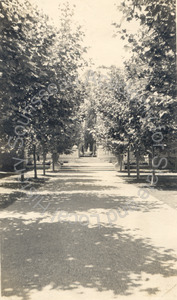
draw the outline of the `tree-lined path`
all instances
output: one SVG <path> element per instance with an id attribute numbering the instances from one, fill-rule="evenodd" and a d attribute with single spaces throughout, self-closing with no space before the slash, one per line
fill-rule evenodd
<path id="1" fill-rule="evenodd" d="M 59 170 L 55 172 L 49 171 L 44 178 L 45 184 L 42 180 L 30 181 L 33 188 L 30 193 L 28 188 L 21 190 L 23 184 L 18 182 L 17 176 L 2 179 L 0 184 L 2 189 L 2 199 L 12 198 L 14 202 L 10 204 L 10 199 L 7 207 L 1 211 L 2 227 L 1 249 L 2 261 L 2 299 L 33 299 L 67 300 L 72 299 L 109 299 L 175 299 L 177 295 L 177 248 L 176 241 L 177 211 L 151 196 L 147 199 L 141 199 L 138 195 L 140 190 L 135 186 L 131 186 L 118 176 L 112 165 L 94 158 L 81 158 L 66 164 Z M 46 207 L 50 203 L 45 213 L 41 215 L 42 207 Z M 36 205 L 39 199 L 42 199 L 40 205 Z"/>

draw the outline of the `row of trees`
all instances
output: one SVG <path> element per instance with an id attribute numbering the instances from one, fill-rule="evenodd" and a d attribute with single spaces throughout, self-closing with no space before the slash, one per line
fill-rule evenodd
<path id="1" fill-rule="evenodd" d="M 123 12 L 124 22 L 121 24 L 114 23 L 115 28 L 121 36 L 123 40 L 127 40 L 128 47 L 131 49 L 132 56 L 125 64 L 125 68 L 123 71 L 113 67 L 107 69 L 103 68 L 101 73 L 97 72 L 94 76 L 95 82 L 92 86 L 91 90 L 93 106 L 97 116 L 97 121 L 95 122 L 93 134 L 95 138 L 116 154 L 119 158 L 121 166 L 121 158 L 123 153 L 127 153 L 127 163 L 128 175 L 130 175 L 130 150 L 135 153 L 137 165 L 137 178 L 139 178 L 139 157 L 148 153 L 153 161 L 152 165 L 153 171 L 152 182 L 154 182 L 154 168 L 165 168 L 167 163 L 166 159 L 160 158 L 159 154 L 165 149 L 166 151 L 175 146 L 176 134 L 176 111 L 177 105 L 176 101 L 175 50 L 175 0 L 168 1 L 160 0 L 157 1 L 145 0 L 138 1 L 134 0 L 128 0 L 122 2 L 118 9 Z M 139 21 L 140 28 L 137 34 L 129 34 L 126 28 L 126 22 L 130 22 L 133 20 Z"/>
<path id="2" fill-rule="evenodd" d="M 53 167 L 59 153 L 70 153 L 73 145 L 83 140 L 87 140 L 89 144 L 99 142 L 119 156 L 121 166 L 122 153 L 127 153 L 128 174 L 130 175 L 130 150 L 135 153 L 137 162 L 137 177 L 139 177 L 139 157 L 143 154 L 151 154 L 151 158 L 156 157 L 156 165 L 165 166 L 165 161 L 159 161 L 157 156 L 160 151 L 175 143 L 176 133 L 176 114 L 175 41 L 175 0 L 161 0 L 156 1 L 146 0 L 124 0 L 118 8 L 123 14 L 122 23 L 113 23 L 114 28 L 121 37 L 125 41 L 132 54 L 130 59 L 126 61 L 124 70 L 120 70 L 115 67 L 103 68 L 98 72 L 87 72 L 86 78 L 83 82 L 78 79 L 79 70 L 87 64 L 82 57 L 86 51 L 82 44 L 84 34 L 79 26 L 75 26 L 72 19 L 74 13 L 67 3 L 60 10 L 60 28 L 55 28 L 47 17 L 42 14 L 27 1 L 22 4 L 19 0 L 9 0 L 0 3 L 1 33 L 0 61 L 2 66 L 1 77 L 0 106 L 2 113 L 0 127 L 2 139 L 1 143 L 2 161 L 8 151 L 13 156 L 24 157 L 24 152 L 33 153 L 34 165 L 36 165 L 36 151 L 43 153 L 44 175 L 46 155 L 48 152 L 52 153 L 53 161 Z M 135 21 L 139 22 L 139 31 L 135 34 L 130 33 L 126 28 L 126 22 Z M 15 163 L 9 160 L 11 166 Z M 35 177 L 37 177 L 37 172 L 35 167 Z"/>
<path id="3" fill-rule="evenodd" d="M 83 100 L 84 96 L 84 86 L 78 78 L 80 69 L 86 64 L 82 56 L 87 49 L 82 45 L 83 33 L 80 26 L 73 26 L 72 18 L 74 13 L 67 3 L 60 10 L 60 27 L 56 29 L 47 16 L 34 7 L 26 0 L 23 4 L 17 0 L 8 0 L 4 2 L 0 1 L 0 8 L 1 28 L 0 35 L 1 41 L 0 54 L 0 58 L 2 69 L 0 74 L 1 78 L 0 102 L 2 117 L 0 126 L 1 136 L 1 162 L 6 168 L 9 162 L 9 169 L 16 163 L 12 159 L 13 155 L 21 158 L 21 163 L 17 167 L 23 170 L 23 159 L 26 151 L 29 155 L 33 152 L 35 169 L 35 177 L 37 177 L 36 162 L 36 151 L 43 153 L 43 157 L 44 175 L 46 155 L 48 152 L 52 153 L 53 161 L 53 167 L 57 154 L 70 152 L 75 142 L 76 131 L 78 121 L 76 117 L 76 112 L 78 107 Z"/>

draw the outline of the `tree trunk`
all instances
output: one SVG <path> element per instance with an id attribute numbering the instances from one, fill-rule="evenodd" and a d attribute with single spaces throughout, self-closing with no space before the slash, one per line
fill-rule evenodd
<path id="1" fill-rule="evenodd" d="M 137 175 L 137 179 L 138 181 L 140 177 L 139 164 L 139 150 L 136 150 L 136 163 Z"/>
<path id="2" fill-rule="evenodd" d="M 53 152 L 52 157 L 52 169 L 54 173 L 55 170 L 55 156 Z"/>
<path id="3" fill-rule="evenodd" d="M 79 144 L 78 146 L 78 158 L 80 158 L 81 152 L 81 148 L 80 150 L 81 146 Z"/>
<path id="4" fill-rule="evenodd" d="M 148 161 L 149 165 L 150 170 L 152 167 L 152 154 L 149 153 L 148 155 L 148 159 L 149 163 Z"/>
<path id="5" fill-rule="evenodd" d="M 153 165 L 153 163 L 152 164 L 152 174 L 151 181 L 151 185 L 153 185 L 155 181 L 155 169 Z M 153 159 L 155 155 L 154 147 L 152 147 L 152 163 L 153 161 Z"/>
<path id="6" fill-rule="evenodd" d="M 45 167 L 46 155 L 44 151 L 43 152 L 43 175 L 44 177 L 46 172 L 45 171 Z"/>
<path id="7" fill-rule="evenodd" d="M 119 154 L 117 158 L 117 163 L 120 169 L 120 173 L 122 170 L 122 163 L 121 154 Z"/>
<path id="8" fill-rule="evenodd" d="M 34 178 L 37 179 L 37 171 L 36 158 L 36 145 L 33 145 L 33 153 L 34 167 Z"/>
<path id="9" fill-rule="evenodd" d="M 22 172 L 21 175 L 21 182 L 23 182 L 25 178 L 24 177 L 24 172 Z M 25 156 L 24 153 L 24 147 L 23 145 L 22 153 L 22 157 L 23 161 Z M 22 170 L 24 170 L 24 161 L 22 163 Z"/>
<path id="10" fill-rule="evenodd" d="M 122 170 L 122 154 L 119 154 L 119 161 L 120 169 L 120 173 Z"/>
<path id="11" fill-rule="evenodd" d="M 177 171 L 177 158 L 175 158 L 175 167 L 174 171 Z"/>
<path id="12" fill-rule="evenodd" d="M 127 168 L 128 176 L 130 176 L 130 150 L 128 146 L 127 157 Z"/>
<path id="13" fill-rule="evenodd" d="M 21 173 L 21 182 L 25 181 L 24 180 L 24 173 Z"/>

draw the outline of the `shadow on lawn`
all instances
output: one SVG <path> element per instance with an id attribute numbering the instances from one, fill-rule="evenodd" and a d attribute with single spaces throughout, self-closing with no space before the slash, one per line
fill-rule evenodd
<path id="1" fill-rule="evenodd" d="M 166 252 L 161 248 L 156 248 L 150 244 L 150 239 L 137 238 L 128 230 L 125 231 L 120 225 L 118 228 L 112 227 L 96 227 L 89 228 L 78 223 L 39 223 L 37 222 L 25 224 L 24 219 L 15 219 L 11 220 L 6 220 L 3 236 L 2 255 L 3 253 L 2 266 L 2 295 L 7 297 L 14 296 L 22 297 L 23 300 L 28 300 L 31 289 L 41 290 L 50 284 L 52 290 L 73 290 L 79 288 L 79 286 L 86 288 L 93 288 L 100 292 L 107 291 L 111 291 L 116 295 L 129 295 L 133 293 L 133 288 L 137 288 L 142 292 L 142 273 L 146 274 L 144 280 L 148 281 L 152 275 L 160 275 L 164 277 L 177 276 L 177 271 L 172 267 L 177 260 L 174 256 L 171 249 L 167 249 Z M 145 292 L 149 294 L 157 294 L 158 287 L 151 286 L 150 282 Z"/>
<path id="2" fill-rule="evenodd" d="M 156 175 L 158 178 L 158 183 L 151 187 L 154 189 L 168 191 L 177 191 L 177 175 L 171 175 L 163 174 L 163 175 L 157 172 L 156 171 Z M 145 188 L 149 188 L 150 186 L 150 185 L 149 181 L 151 180 L 151 176 L 150 175 L 148 180 L 147 178 L 149 173 L 143 174 L 145 173 L 141 173 L 140 178 L 138 181 L 135 173 L 131 174 L 131 175 L 129 178 L 126 173 L 119 173 L 118 177 L 120 177 L 124 179 L 126 183 L 135 184 L 145 184 L 141 187 Z"/>
<path id="3" fill-rule="evenodd" d="M 0 210 L 4 209 L 11 205 L 12 204 L 20 198 L 21 198 L 22 194 L 21 192 L 14 192 L 10 194 L 9 193 L 5 194 L 1 194 L 0 199 Z"/>
<path id="4" fill-rule="evenodd" d="M 45 178 L 39 178 L 35 179 L 31 178 L 27 181 L 21 182 L 16 178 L 12 178 L 14 179 L 10 182 L 0 182 L 0 195 L 1 193 L 0 200 L 0 209 L 2 209 L 6 208 L 17 200 L 23 197 L 25 192 L 25 190 L 29 190 L 31 186 L 32 187 L 36 189 L 36 190 L 43 186 L 49 179 Z M 6 193 L 2 193 L 3 189 L 8 189 L 8 192 Z M 28 185 L 29 185 L 28 188 L 24 188 Z"/>

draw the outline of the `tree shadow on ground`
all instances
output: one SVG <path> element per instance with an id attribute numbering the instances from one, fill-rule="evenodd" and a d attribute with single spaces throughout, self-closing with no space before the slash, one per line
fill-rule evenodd
<path id="1" fill-rule="evenodd" d="M 100 292 L 111 291 L 116 295 L 131 295 L 136 287 L 140 292 L 142 288 L 142 273 L 144 273 L 147 281 L 154 275 L 159 275 L 162 277 L 177 276 L 177 271 L 173 267 L 177 260 L 173 255 L 171 249 L 166 249 L 168 252 L 161 248 L 156 248 L 151 244 L 149 239 L 136 238 L 135 234 L 128 230 L 124 230 L 121 226 L 117 227 L 110 226 L 92 227 L 78 223 L 61 222 L 55 223 L 39 223 L 29 219 L 26 225 L 26 220 L 12 218 L 14 219 L 4 221 L 4 226 L 2 252 L 2 295 L 7 297 L 14 296 L 22 297 L 24 300 L 28 300 L 30 292 L 33 289 L 40 291 L 45 287 L 50 284 L 54 290 L 73 290 L 81 286 L 85 288 L 93 288 Z M 158 287 L 151 286 L 150 280 L 147 289 L 147 294 L 157 294 Z"/>
<path id="2" fill-rule="evenodd" d="M 177 175 L 171 175 L 163 174 L 163 175 L 157 172 L 156 175 L 158 179 L 158 182 L 152 186 L 153 188 L 154 189 L 168 191 L 177 191 Z M 133 184 L 145 184 L 141 186 L 144 188 L 148 188 L 151 187 L 150 182 L 149 182 L 151 179 L 151 174 L 148 178 L 148 173 L 144 174 L 141 174 L 140 178 L 138 181 L 135 174 L 132 174 L 129 178 L 125 173 L 123 174 L 119 173 L 118 177 L 120 177 L 124 179 L 126 183 Z"/>
<path id="3" fill-rule="evenodd" d="M 38 189 L 44 186 L 44 184 L 50 179 L 44 178 L 46 179 L 40 178 L 35 179 L 31 178 L 27 181 L 20 182 L 17 178 L 12 178 L 14 179 L 9 182 L 0 182 L 0 190 L 1 194 L 0 199 L 0 210 L 6 208 L 10 205 L 12 204 L 19 199 L 23 198 L 24 194 L 25 194 L 25 190 L 29 190 L 32 187 L 37 190 Z M 28 187 L 28 188 L 25 187 L 29 186 Z M 8 191 L 5 190 L 7 189 Z M 3 194 L 2 192 L 3 190 Z"/>
<path id="4" fill-rule="evenodd" d="M 27 185 L 29 183 L 34 184 L 37 189 L 39 188 L 49 180 L 47 179 L 42 179 L 44 178 L 36 179 L 31 179 L 30 177 L 30 180 L 26 181 L 19 182 L 18 180 L 13 180 L 13 182 L 6 182 L 0 183 L 0 189 L 3 188 L 12 189 L 14 190 L 19 189 L 23 189 L 23 186 Z"/>
<path id="5" fill-rule="evenodd" d="M 25 214 L 24 206 L 26 202 L 28 205 L 26 212 L 33 211 L 41 212 L 41 206 L 36 204 L 41 198 L 42 200 L 41 204 L 44 208 L 49 206 L 47 212 L 53 213 L 58 210 L 62 210 L 66 211 L 70 213 L 80 212 L 93 210 L 97 209 L 108 210 L 117 210 L 130 212 L 133 211 L 140 211 L 143 213 L 150 212 L 153 210 L 159 210 L 162 204 L 158 201 L 151 201 L 149 198 L 148 201 L 138 199 L 138 197 L 126 196 L 119 195 L 119 188 L 114 185 L 106 185 L 102 184 L 97 181 L 93 180 L 85 181 L 85 179 L 79 179 L 73 178 L 72 180 L 67 178 L 63 181 L 58 178 L 55 180 L 48 181 L 46 186 L 44 185 L 39 185 L 37 190 L 37 185 L 31 187 L 35 187 L 37 192 L 33 192 L 32 194 L 25 194 L 25 190 L 23 193 L 13 193 L 9 195 L 9 201 L 5 201 L 5 205 L 1 207 L 6 207 L 12 203 L 12 199 L 17 200 L 14 199 L 21 197 L 21 200 L 15 210 L 13 207 L 9 207 L 8 211 L 20 212 Z M 8 198 L 8 194 L 6 194 L 7 200 Z"/>
<path id="6" fill-rule="evenodd" d="M 14 192 L 10 194 L 9 193 L 5 194 L 1 194 L 0 203 L 0 210 L 4 209 L 5 208 L 6 208 L 11 205 L 16 201 L 22 197 L 22 193 L 20 192 Z"/>
<path id="7" fill-rule="evenodd" d="M 14 172 L 3 173 L 2 174 L 0 170 L 0 179 L 14 175 L 15 175 Z"/>
<path id="8" fill-rule="evenodd" d="M 103 211 L 104 214 L 111 211 L 115 210 L 121 214 L 121 217 L 123 217 L 124 213 L 128 214 L 131 212 L 137 212 L 148 213 L 154 210 L 159 211 L 163 204 L 158 201 L 136 201 L 136 198 L 132 200 L 132 197 L 120 196 L 112 196 L 96 195 L 89 193 L 80 193 L 78 192 L 74 194 L 73 193 L 69 194 L 66 193 L 62 194 L 52 193 L 54 194 L 33 194 L 33 198 L 26 197 L 20 193 L 6 194 L 4 204 L 0 205 L 2 209 L 8 207 L 8 212 L 28 214 L 30 212 L 44 213 L 49 213 L 52 215 L 57 211 L 65 211 L 68 213 L 76 213 L 81 212 L 92 213 L 98 209 Z M 16 200 L 20 200 L 18 205 L 15 209 L 9 205 L 16 201 Z M 27 205 L 26 210 L 24 210 L 25 205 Z M 36 204 L 41 200 L 40 204 Z"/>
<path id="9" fill-rule="evenodd" d="M 11 199 L 21 199 L 13 205 L 9 206 L 7 210 L 10 216 L 2 221 L 3 228 L 2 247 L 2 295 L 7 297 L 16 296 L 28 300 L 31 290 L 41 291 L 50 284 L 53 290 L 76 290 L 80 287 L 94 289 L 101 292 L 111 291 L 116 295 L 132 295 L 135 288 L 141 292 L 146 291 L 148 295 L 157 294 L 159 290 L 158 286 L 152 286 L 150 278 L 157 275 L 164 277 L 177 276 L 177 271 L 173 268 L 177 261 L 171 249 L 156 248 L 152 244 L 150 239 L 141 238 L 136 235 L 136 228 L 132 230 L 125 229 L 121 226 L 105 223 L 93 225 L 79 222 L 72 222 L 65 219 L 59 222 L 57 218 L 53 222 L 40 214 L 40 208 L 28 205 L 34 200 L 23 193 L 12 192 L 10 195 Z M 77 172 L 72 172 L 73 179 L 68 171 L 65 180 L 61 180 L 62 174 L 58 173 L 56 178 L 51 177 L 46 183 L 34 181 L 34 187 L 38 190 L 33 193 L 33 197 L 39 196 L 43 199 L 41 204 L 45 207 L 51 203 L 46 213 L 52 217 L 57 210 L 63 210 L 69 213 L 96 211 L 103 210 L 105 214 L 111 210 L 141 211 L 145 213 L 160 209 L 161 203 L 154 201 L 141 201 L 140 199 L 119 195 L 119 190 L 116 185 L 108 186 L 101 184 L 99 179 L 85 179 L 85 172 L 79 172 L 83 179 L 77 177 Z M 144 280 L 150 283 L 145 288 L 143 284 Z M 91 185 L 96 189 L 90 190 Z"/>
<path id="10" fill-rule="evenodd" d="M 92 211 L 98 209 L 110 211 L 113 210 L 123 211 L 128 213 L 133 211 L 145 213 L 151 212 L 153 210 L 160 210 L 162 204 L 157 201 L 136 201 L 136 198 L 132 200 L 132 197 L 120 196 L 110 196 L 108 197 L 104 195 L 96 195 L 89 193 L 78 193 L 72 194 L 68 194 L 52 195 L 52 201 L 50 195 L 46 195 L 45 199 L 43 201 L 43 205 L 46 207 L 49 202 L 51 203 L 50 210 L 51 212 L 55 212 L 57 210 L 64 210 L 70 213 L 75 212 L 82 212 L 92 210 Z"/>

